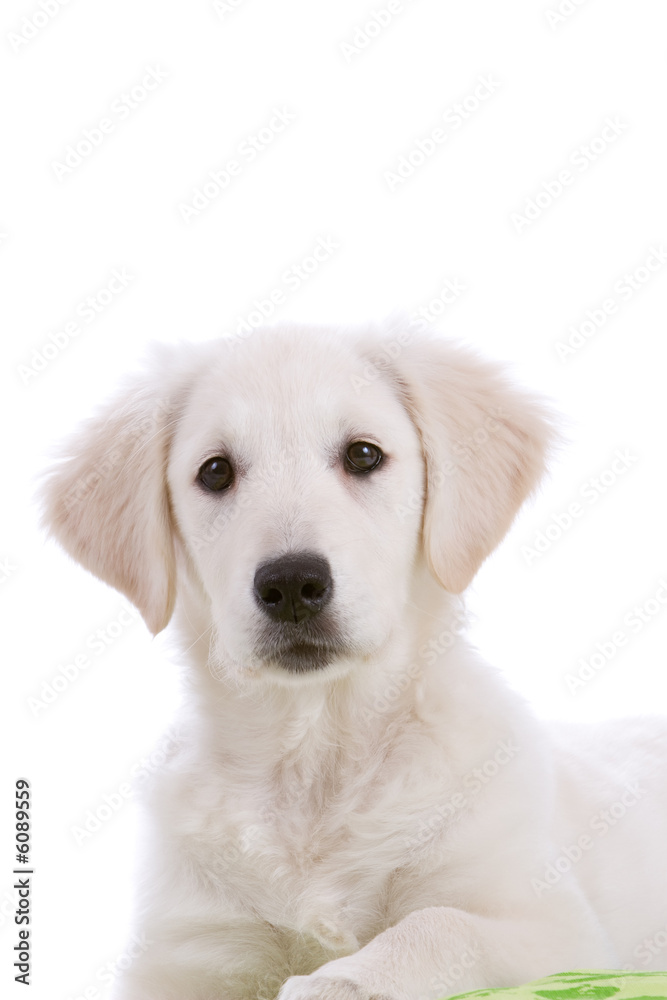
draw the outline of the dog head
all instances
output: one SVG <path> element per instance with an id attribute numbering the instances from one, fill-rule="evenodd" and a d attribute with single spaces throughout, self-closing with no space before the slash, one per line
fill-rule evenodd
<path id="1" fill-rule="evenodd" d="M 540 477 L 551 430 L 540 404 L 511 387 L 494 365 L 482 362 L 467 351 L 406 327 L 402 332 L 341 332 L 309 328 L 266 328 L 242 342 L 225 340 L 157 349 L 145 371 L 127 383 L 116 398 L 69 443 L 65 457 L 51 473 L 46 490 L 45 522 L 67 551 L 85 567 L 130 597 L 154 634 L 166 627 L 178 598 L 193 609 L 202 631 L 210 631 L 212 656 L 220 668 L 239 676 L 329 675 L 382 651 L 403 622 L 414 570 L 422 550 L 434 579 L 449 593 L 461 593 L 509 527 L 517 511 Z"/>

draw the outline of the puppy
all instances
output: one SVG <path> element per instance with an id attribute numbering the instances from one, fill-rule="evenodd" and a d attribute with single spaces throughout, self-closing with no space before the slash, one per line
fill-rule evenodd
<path id="1" fill-rule="evenodd" d="M 667 725 L 651 718 L 596 727 L 547 728 L 466 642 L 462 594 L 538 482 L 553 431 L 540 403 L 512 387 L 496 367 L 432 335 L 409 327 L 383 331 L 287 327 L 257 331 L 248 339 L 160 347 L 117 397 L 71 441 L 45 487 L 45 522 L 69 554 L 135 603 L 153 634 L 172 624 L 184 665 L 187 697 L 172 754 L 147 795 L 148 852 L 136 919 L 150 944 L 126 974 L 115 995 L 120 1000 L 414 1000 L 519 983 L 566 969 L 629 964 L 640 941 L 667 923 Z M 521 627 L 505 593 L 509 628 Z"/>

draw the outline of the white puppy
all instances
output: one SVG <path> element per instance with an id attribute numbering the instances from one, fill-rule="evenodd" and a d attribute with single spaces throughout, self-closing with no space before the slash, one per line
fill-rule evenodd
<path id="1" fill-rule="evenodd" d="M 156 349 L 147 372 L 128 382 L 118 397 L 71 442 L 47 484 L 46 522 L 70 555 L 136 603 L 153 634 L 174 620 L 186 667 L 187 705 L 173 752 L 148 796 L 150 843 L 138 917 L 150 945 L 125 976 L 117 995 L 122 1000 L 410 1000 L 520 982 L 576 967 L 612 967 L 632 962 L 638 945 L 667 924 L 667 725 L 650 719 L 600 727 L 545 728 L 465 640 L 461 595 L 539 480 L 552 430 L 539 403 L 514 389 L 496 368 L 458 347 L 407 328 L 399 332 L 282 328 L 261 330 L 244 342 L 218 341 Z M 520 628 L 509 594 L 502 594 L 509 628 Z"/>

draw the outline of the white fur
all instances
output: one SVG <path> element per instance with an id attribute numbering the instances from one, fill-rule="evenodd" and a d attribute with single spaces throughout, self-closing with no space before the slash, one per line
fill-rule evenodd
<path id="1" fill-rule="evenodd" d="M 46 522 L 73 558 L 132 598 L 155 633 L 173 619 L 183 658 L 187 700 L 170 759 L 155 781 L 147 801 L 149 837 L 137 922 L 150 944 L 121 981 L 118 1000 L 297 1000 L 412 1000 L 517 983 L 570 968 L 636 964 L 637 946 L 667 924 L 667 725 L 651 719 L 594 727 L 546 728 L 466 642 L 461 593 L 510 525 L 520 504 L 538 483 L 552 430 L 539 403 L 512 387 L 497 369 L 455 346 L 406 328 L 390 330 L 266 329 L 244 341 L 157 348 L 147 368 L 71 442 L 46 489 Z M 268 661 L 259 647 L 264 618 L 251 593 L 257 564 L 284 552 L 317 551 L 331 563 L 335 591 L 327 613 L 346 651 L 324 669 L 295 675 Z M 217 454 L 234 458 L 236 482 L 225 494 L 205 494 L 194 481 L 201 463 Z M 388 456 L 376 471 L 358 476 L 345 472 L 340 456 L 354 439 L 376 442 Z M 508 607 L 508 628 L 518 628 L 509 594 L 500 594 Z M 585 835 L 593 842 L 576 856 L 575 844 Z"/>

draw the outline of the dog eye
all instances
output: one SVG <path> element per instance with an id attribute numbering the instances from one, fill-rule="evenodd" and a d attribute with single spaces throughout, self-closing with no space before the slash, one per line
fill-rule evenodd
<path id="1" fill-rule="evenodd" d="M 203 463 L 199 470 L 197 478 L 200 483 L 207 489 L 214 492 L 218 492 L 226 489 L 232 484 L 234 477 L 232 466 L 224 457 L 216 456 Z"/>
<path id="2" fill-rule="evenodd" d="M 377 446 L 364 442 L 355 442 L 348 447 L 345 457 L 345 466 L 349 471 L 358 472 L 368 472 L 376 468 L 379 464 L 383 456 L 382 452 Z"/>

